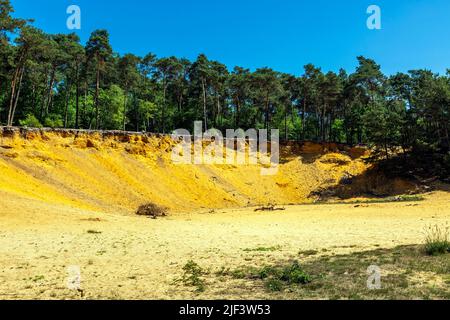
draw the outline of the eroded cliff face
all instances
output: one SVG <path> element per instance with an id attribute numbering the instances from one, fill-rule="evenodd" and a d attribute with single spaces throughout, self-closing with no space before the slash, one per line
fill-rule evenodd
<path id="1" fill-rule="evenodd" d="M 272 176 L 261 176 L 261 165 L 203 165 L 175 164 L 172 160 L 172 150 L 177 143 L 170 138 L 165 136 L 112 132 L 94 132 L 71 130 L 52 130 L 0 128 L 0 204 L 16 199 L 33 201 L 95 211 L 131 214 L 143 203 L 152 202 L 168 207 L 172 212 L 187 212 L 195 210 L 246 206 L 272 203 L 277 204 L 306 203 L 315 200 L 309 195 L 322 188 L 330 188 L 340 183 L 343 179 L 363 174 L 368 167 L 362 159 L 367 153 L 365 149 L 350 148 L 329 144 L 325 145 L 310 143 L 297 144 L 293 143 L 281 147 L 281 163 L 277 174 Z"/>

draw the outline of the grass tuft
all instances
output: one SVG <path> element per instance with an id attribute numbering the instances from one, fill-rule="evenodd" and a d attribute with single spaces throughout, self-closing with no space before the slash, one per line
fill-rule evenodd
<path id="1" fill-rule="evenodd" d="M 449 226 L 443 227 L 437 225 L 433 225 L 435 226 L 430 226 L 426 228 L 425 235 L 425 242 L 424 249 L 427 254 L 433 256 L 445 254 L 450 252 L 450 245 Z"/>
<path id="2" fill-rule="evenodd" d="M 90 234 L 100 234 L 103 232 L 99 231 L 93 230 L 88 230 L 87 233 Z"/>

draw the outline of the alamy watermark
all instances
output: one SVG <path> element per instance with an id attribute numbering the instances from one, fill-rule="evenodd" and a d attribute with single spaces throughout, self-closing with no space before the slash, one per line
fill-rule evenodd
<path id="1" fill-rule="evenodd" d="M 271 129 L 269 138 L 269 130 L 263 129 L 258 130 L 252 129 L 245 131 L 241 129 L 236 130 L 232 129 L 227 130 L 224 136 L 221 131 L 214 129 L 210 129 L 203 133 L 203 124 L 200 120 L 194 123 L 194 132 L 193 136 L 187 129 L 177 129 L 172 134 L 172 139 L 179 142 L 172 151 L 172 161 L 176 164 L 190 164 L 197 165 L 206 164 L 239 165 L 261 165 L 261 175 L 274 175 L 278 173 L 280 151 L 279 140 L 279 129 Z"/>
<path id="2" fill-rule="evenodd" d="M 67 281 L 67 286 L 69 290 L 81 291 L 81 271 L 79 266 L 72 265 L 67 268 L 67 274 L 68 272 Z"/>
<path id="3" fill-rule="evenodd" d="M 81 10 L 79 6 L 77 5 L 71 5 L 67 8 L 66 12 L 69 16 L 66 21 L 66 25 L 69 30 L 80 30 L 81 28 Z"/>
<path id="4" fill-rule="evenodd" d="M 382 30 L 381 17 L 381 8 L 377 5 L 371 4 L 367 9 L 366 13 L 370 15 L 367 19 L 366 24 L 369 30 Z M 81 9 L 78 5 L 74 5 L 74 4 L 67 7 L 66 12 L 69 16 L 66 21 L 66 25 L 69 30 L 81 30 Z"/>
<path id="5" fill-rule="evenodd" d="M 368 276 L 369 276 L 367 280 L 367 288 L 370 290 L 377 290 L 381 289 L 381 268 L 376 265 L 372 265 L 368 267 L 367 272 Z"/>
<path id="6" fill-rule="evenodd" d="M 377 5 L 370 5 L 367 9 L 367 14 L 369 14 L 370 15 L 367 20 L 366 24 L 368 29 L 371 30 L 380 30 L 382 29 L 381 18 L 381 8 Z"/>

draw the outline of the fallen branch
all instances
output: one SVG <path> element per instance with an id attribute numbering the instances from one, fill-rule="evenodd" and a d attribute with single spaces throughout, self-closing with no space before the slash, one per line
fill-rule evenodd
<path id="1" fill-rule="evenodd" d="M 283 208 L 278 208 L 274 205 L 267 205 L 269 206 L 265 206 L 258 208 L 257 207 L 254 211 L 256 212 L 261 211 L 284 211 L 287 209 Z"/>

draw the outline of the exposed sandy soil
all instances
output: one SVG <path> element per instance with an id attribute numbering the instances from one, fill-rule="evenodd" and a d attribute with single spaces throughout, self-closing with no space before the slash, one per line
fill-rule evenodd
<path id="1" fill-rule="evenodd" d="M 255 212 L 250 206 L 270 203 L 287 204 L 311 203 L 310 193 L 318 189 L 336 186 L 344 176 L 362 174 L 370 167 L 362 160 L 365 150 L 339 150 L 335 147 L 305 144 L 300 151 L 290 146 L 283 150 L 282 162 L 278 175 L 267 177 L 260 176 L 260 166 L 174 165 L 170 158 L 173 142 L 166 138 L 78 136 L 71 134 L 30 132 L 24 136 L 0 136 L 0 299 L 180 299 L 185 298 L 254 299 L 274 297 L 258 284 L 232 280 L 220 281 L 213 276 L 206 276 L 207 290 L 199 295 L 179 282 L 185 263 L 192 259 L 211 274 L 225 267 L 235 268 L 245 265 L 262 266 L 273 262 L 299 258 L 298 251 L 327 249 L 328 254 L 338 254 L 421 243 L 426 225 L 450 223 L 450 192 L 438 191 L 427 195 L 427 201 L 410 203 L 307 205 L 288 206 L 285 211 Z M 133 211 L 148 200 L 168 207 L 172 213 L 169 217 L 156 220 L 135 216 Z M 83 294 L 67 289 L 68 266 L 80 266 Z M 391 182 L 379 183 L 380 193 L 407 191 L 409 186 L 402 181 Z M 271 250 L 255 250 L 260 247 L 275 248 Z"/>
<path id="2" fill-rule="evenodd" d="M 305 145 L 301 153 L 295 153 L 286 148 L 277 174 L 273 176 L 261 176 L 261 165 L 177 165 L 172 160 L 172 153 L 175 143 L 169 138 L 133 136 L 113 136 L 103 137 L 99 134 L 79 135 L 50 132 L 30 132 L 25 135 L 2 136 L 0 129 L 0 189 L 12 197 L 20 196 L 53 204 L 65 205 L 85 210 L 130 214 L 144 203 L 150 201 L 169 208 L 173 211 L 195 211 L 199 209 L 230 208 L 271 203 L 282 204 L 312 202 L 307 196 L 316 188 L 336 185 L 345 174 L 358 175 L 368 167 L 358 155 L 354 158 L 350 149 L 345 153 L 339 153 L 336 148 L 325 151 L 321 145 Z"/>
<path id="3" fill-rule="evenodd" d="M 6 201 L 0 212 L 0 298 L 41 299 L 80 299 L 81 294 L 67 289 L 67 267 L 73 265 L 80 266 L 84 293 L 83 299 L 149 299 L 216 298 L 220 299 L 269 298 L 273 296 L 255 283 L 244 284 L 234 281 L 219 281 L 213 277 L 209 278 L 207 290 L 201 295 L 173 280 L 180 279 L 183 267 L 190 258 L 212 273 L 224 267 L 237 267 L 250 264 L 259 266 L 279 260 L 298 258 L 299 250 L 328 249 L 330 254 L 336 254 L 422 243 L 424 227 L 431 224 L 444 224 L 450 221 L 449 193 L 437 192 L 427 196 L 427 201 L 415 203 L 387 203 L 356 206 L 351 204 L 291 206 L 285 211 L 257 213 L 250 209 L 233 210 L 173 215 L 169 218 L 154 220 L 148 218 L 100 213 L 15 199 Z M 265 252 L 251 251 L 256 248 L 276 246 L 276 250 Z M 88 230 L 102 232 L 98 234 L 89 234 Z"/>

